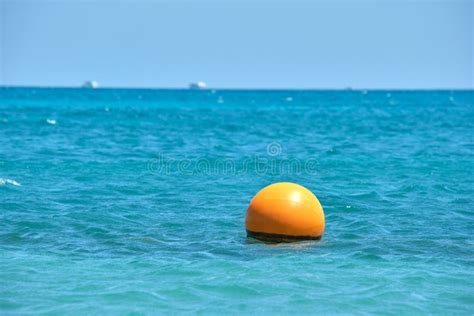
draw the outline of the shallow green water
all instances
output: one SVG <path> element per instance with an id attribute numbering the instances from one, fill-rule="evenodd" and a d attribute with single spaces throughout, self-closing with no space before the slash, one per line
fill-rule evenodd
<path id="1" fill-rule="evenodd" d="M 355 91 L 225 91 L 23 89 L 0 89 L 0 311 L 4 314 L 128 314 L 184 313 L 217 314 L 301 314 L 305 313 L 470 314 L 474 313 L 474 255 L 473 150 L 474 104 L 472 91 L 443 92 Z M 243 228 L 246 208 L 253 195 L 264 186 L 277 181 L 292 181 L 306 186 L 318 196 L 326 212 L 326 233 L 322 241 L 271 245 L 247 239 Z"/>

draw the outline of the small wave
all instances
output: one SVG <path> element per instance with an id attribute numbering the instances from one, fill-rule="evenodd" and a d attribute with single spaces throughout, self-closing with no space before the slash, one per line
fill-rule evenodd
<path id="1" fill-rule="evenodd" d="M 46 121 L 48 124 L 55 125 L 57 124 L 57 121 L 53 119 L 47 119 Z"/>
<path id="2" fill-rule="evenodd" d="M 0 178 L 0 186 L 7 184 L 10 184 L 16 186 L 21 186 L 21 184 L 14 180 L 2 178 Z"/>

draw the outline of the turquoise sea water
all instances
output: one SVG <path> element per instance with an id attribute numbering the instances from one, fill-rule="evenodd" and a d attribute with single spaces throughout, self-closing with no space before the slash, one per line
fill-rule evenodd
<path id="1" fill-rule="evenodd" d="M 366 313 L 403 314 L 474 314 L 474 243 L 473 160 L 474 100 L 472 91 L 239 91 L 32 89 L 0 88 L 0 314 L 158 314 L 362 314 Z M 246 208 L 253 195 L 267 184 L 282 181 L 298 182 L 315 192 L 326 211 L 326 233 L 321 241 L 269 245 L 245 237 L 244 222 Z"/>

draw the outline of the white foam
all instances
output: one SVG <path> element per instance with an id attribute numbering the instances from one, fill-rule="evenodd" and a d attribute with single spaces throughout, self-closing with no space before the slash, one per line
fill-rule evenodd
<path id="1" fill-rule="evenodd" d="M 49 124 L 53 125 L 57 124 L 57 121 L 53 119 L 48 119 L 45 121 Z"/>
<path id="2" fill-rule="evenodd" d="M 14 180 L 10 179 L 0 178 L 0 187 L 1 185 L 10 184 L 16 186 L 21 186 L 21 184 Z"/>

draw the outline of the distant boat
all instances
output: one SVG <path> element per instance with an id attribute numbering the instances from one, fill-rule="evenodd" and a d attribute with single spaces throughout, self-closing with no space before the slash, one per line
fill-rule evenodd
<path id="1" fill-rule="evenodd" d="M 83 83 L 82 88 L 90 88 L 94 89 L 99 87 L 99 85 L 97 81 L 87 81 Z"/>
<path id="2" fill-rule="evenodd" d="M 205 89 L 207 88 L 207 84 L 206 83 L 202 81 L 199 81 L 195 83 L 190 83 L 189 86 L 190 89 L 197 90 Z"/>

